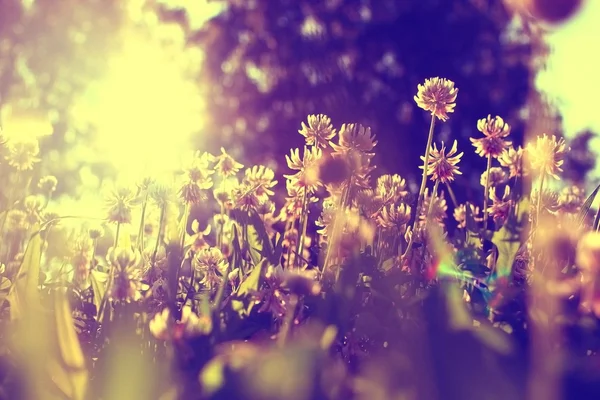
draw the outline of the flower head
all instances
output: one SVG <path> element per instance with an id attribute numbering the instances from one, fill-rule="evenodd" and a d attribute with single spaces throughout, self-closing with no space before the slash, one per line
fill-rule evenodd
<path id="1" fill-rule="evenodd" d="M 454 111 L 458 90 L 455 86 L 454 82 L 444 78 L 434 77 L 435 78 L 426 79 L 424 84 L 418 84 L 418 92 L 414 99 L 419 107 L 427 111 L 442 121 L 449 119 L 448 114 Z"/>
<path id="2" fill-rule="evenodd" d="M 508 148 L 504 149 L 502 153 L 498 158 L 498 160 L 501 166 L 509 169 L 509 178 L 524 176 L 525 172 L 523 168 L 523 157 L 524 151 L 522 147 L 520 146 L 516 149 L 510 145 Z"/>
<path id="3" fill-rule="evenodd" d="M 489 115 L 485 118 L 478 120 L 477 126 L 478 130 L 484 134 L 484 137 L 479 139 L 471 138 L 470 139 L 476 149 L 476 153 L 482 157 L 490 156 L 496 158 L 507 148 L 511 145 L 511 142 L 504 140 L 510 133 L 510 127 L 501 117 L 497 116 L 493 118 Z"/>
<path id="4" fill-rule="evenodd" d="M 360 124 L 343 124 L 340 130 L 338 144 L 332 143 L 331 144 L 336 153 L 345 153 L 351 150 L 356 150 L 365 153 L 371 152 L 377 143 L 375 136 L 371 134 L 371 129 Z"/>
<path id="5" fill-rule="evenodd" d="M 108 253 L 107 258 L 114 267 L 115 271 L 109 294 L 111 300 L 123 302 L 128 302 L 135 301 L 140 299 L 142 255 L 139 251 L 128 248 L 116 247 L 118 248 L 111 248 Z"/>
<path id="6" fill-rule="evenodd" d="M 55 176 L 49 175 L 41 178 L 38 183 L 38 188 L 43 192 L 47 194 L 51 194 L 52 193 L 56 190 L 57 184 L 57 179 Z"/>
<path id="7" fill-rule="evenodd" d="M 446 217 L 447 219 L 447 203 L 444 197 L 444 192 L 442 191 L 435 196 L 433 202 L 431 215 L 431 219 L 441 224 Z M 426 188 L 424 195 L 421 211 L 419 214 L 419 219 L 424 222 L 427 218 L 427 215 L 432 198 L 429 192 L 429 188 Z"/>
<path id="8" fill-rule="evenodd" d="M 498 196 L 496 191 L 496 187 L 491 187 L 489 191 L 489 197 L 492 201 L 492 204 L 488 208 L 488 212 L 493 218 L 495 223 L 505 222 L 508 217 L 513 204 L 513 202 L 510 196 L 510 186 L 505 186 L 504 192 L 502 196 Z"/>
<path id="9" fill-rule="evenodd" d="M 298 172 L 292 175 L 284 175 L 284 177 L 300 187 L 306 189 L 309 194 L 314 193 L 321 184 L 318 178 L 319 170 L 318 163 L 322 155 L 322 150 L 317 147 L 312 147 L 304 152 L 302 159 L 300 158 L 299 149 L 292 149 L 290 156 L 286 155 L 287 164 L 290 169 L 298 171 Z"/>
<path id="10" fill-rule="evenodd" d="M 489 178 L 489 187 L 496 187 L 503 184 L 507 182 L 508 177 L 504 170 L 500 167 L 492 167 L 488 171 L 484 171 L 481 175 L 480 180 L 480 184 L 484 187 L 486 187 L 488 183 Z"/>
<path id="11" fill-rule="evenodd" d="M 138 201 L 137 195 L 131 188 L 125 187 L 120 187 L 109 192 L 105 197 L 105 203 L 109 222 L 120 223 L 130 223 L 132 219 L 132 208 L 137 205 Z"/>
<path id="12" fill-rule="evenodd" d="M 255 188 L 256 195 L 261 199 L 272 196 L 274 193 L 271 189 L 278 183 L 274 179 L 274 171 L 270 168 L 260 165 L 258 166 L 254 166 L 245 170 L 244 182 Z"/>
<path id="13" fill-rule="evenodd" d="M 467 208 L 466 204 L 462 204 L 454 209 L 453 215 L 458 224 L 458 228 L 466 228 L 467 218 Z M 480 209 L 472 204 L 469 203 L 469 207 L 471 211 L 471 214 L 476 222 L 482 221 L 484 219 L 480 215 Z"/>
<path id="14" fill-rule="evenodd" d="M 236 161 L 227 153 L 223 147 L 221 147 L 221 155 L 216 157 L 217 162 L 214 168 L 218 175 L 225 178 L 228 177 L 233 176 L 244 166 Z"/>
<path id="15" fill-rule="evenodd" d="M 298 132 L 305 137 L 306 144 L 318 148 L 326 148 L 329 141 L 335 136 L 336 132 L 332 125 L 329 117 L 323 114 L 319 114 L 317 115 L 309 115 L 307 119 L 308 125 L 303 122 L 301 123 L 302 129 L 298 131 Z"/>
<path id="16" fill-rule="evenodd" d="M 557 173 L 562 172 L 562 167 L 565 155 L 567 149 L 566 144 L 563 138 L 557 139 L 555 135 L 550 136 L 543 134 L 542 136 L 538 136 L 536 142 L 527 144 L 526 151 L 526 156 L 529 162 L 531 169 L 541 175 L 550 176 L 558 180 L 560 179 Z"/>
<path id="17" fill-rule="evenodd" d="M 383 200 L 383 202 L 387 204 L 392 203 L 396 203 L 405 198 L 408 193 L 406 189 L 406 181 L 399 174 L 386 174 L 379 177 L 377 180 L 375 188 L 375 195 Z"/>
<path id="18" fill-rule="evenodd" d="M 405 204 L 401 204 L 397 206 L 391 205 L 382 208 L 381 212 L 377 218 L 377 222 L 380 227 L 391 229 L 395 229 L 401 232 L 405 231 L 406 225 L 410 221 L 411 207 Z"/>
<path id="19" fill-rule="evenodd" d="M 464 153 L 457 153 L 457 141 L 455 140 L 452 147 L 447 155 L 445 152 L 446 148 L 443 142 L 439 151 L 435 143 L 429 150 L 429 159 L 427 169 L 427 175 L 430 175 L 432 180 L 438 180 L 443 183 L 453 181 L 455 175 L 462 175 L 457 166 L 457 165 Z M 421 155 L 421 159 L 425 162 L 425 157 Z M 419 168 L 424 169 L 424 165 Z"/>
<path id="20" fill-rule="evenodd" d="M 200 283 L 205 285 L 211 289 L 219 285 L 228 267 L 228 261 L 222 253 L 220 249 L 216 247 L 210 247 L 199 250 L 194 257 L 194 268 L 199 272 L 204 273 Z"/>
<path id="21" fill-rule="evenodd" d="M 33 139 L 28 140 L 26 139 L 16 141 L 9 141 L 8 146 L 8 153 L 5 157 L 9 165 L 19 171 L 23 171 L 32 170 L 35 164 L 40 161 L 39 154 L 39 144 L 37 140 Z"/>

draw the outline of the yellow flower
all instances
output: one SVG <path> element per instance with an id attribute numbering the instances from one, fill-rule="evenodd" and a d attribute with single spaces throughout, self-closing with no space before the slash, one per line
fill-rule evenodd
<path id="1" fill-rule="evenodd" d="M 301 125 L 303 127 L 298 132 L 305 137 L 306 143 L 308 145 L 314 146 L 318 148 L 326 148 L 330 140 L 335 136 L 336 132 L 332 125 L 329 117 L 323 114 L 316 115 L 308 115 L 308 127 L 303 121 Z"/>
<path id="2" fill-rule="evenodd" d="M 480 179 L 480 183 L 483 187 L 487 187 L 488 178 L 489 176 L 489 187 L 496 187 L 503 184 L 507 182 L 508 178 L 507 175 L 503 169 L 499 167 L 493 167 L 488 171 L 484 171 L 481 175 Z"/>
<path id="3" fill-rule="evenodd" d="M 543 133 L 543 136 L 538 136 L 536 142 L 527 144 L 526 151 L 526 156 L 529 162 L 530 168 L 542 176 L 550 176 L 558 180 L 560 179 L 557 173 L 562 172 L 562 167 L 565 155 L 567 149 L 566 144 L 563 138 L 557 139 L 555 135 L 549 136 Z"/>
<path id="4" fill-rule="evenodd" d="M 122 187 L 110 191 L 105 197 L 105 203 L 109 222 L 122 223 L 130 223 L 132 219 L 132 208 L 137 205 L 138 201 L 136 193 L 128 187 Z"/>
<path id="5" fill-rule="evenodd" d="M 507 147 L 509 148 L 504 149 L 502 153 L 498 158 L 500 165 L 504 167 L 509 169 L 509 178 L 524 176 L 525 172 L 523 168 L 523 157 L 524 151 L 522 147 L 520 146 L 516 149 L 511 146 Z"/>
<path id="6" fill-rule="evenodd" d="M 32 170 L 35 163 L 39 162 L 40 158 L 38 157 L 39 151 L 39 145 L 38 141 L 34 139 L 29 140 L 11 141 L 8 144 L 8 153 L 5 157 L 9 165 L 20 171 Z"/>
<path id="7" fill-rule="evenodd" d="M 391 174 L 386 174 L 379 177 L 376 182 L 375 191 L 376 196 L 382 199 L 386 203 L 396 203 L 403 199 L 409 193 L 406 189 L 406 181 L 400 175 L 396 174 L 390 175 Z"/>
<path id="8" fill-rule="evenodd" d="M 447 218 L 447 203 L 444 197 L 444 193 L 445 192 L 441 191 L 434 197 L 431 215 L 432 220 L 437 222 L 441 224 L 444 219 Z M 427 214 L 429 209 L 429 205 L 431 201 L 431 196 L 429 193 L 429 188 L 426 188 L 419 218 L 422 222 L 423 221 L 427 220 Z"/>
<path id="9" fill-rule="evenodd" d="M 503 140 L 510 134 L 510 127 L 501 117 L 497 116 L 493 118 L 489 115 L 485 118 L 478 120 L 477 126 L 478 130 L 484 134 L 484 137 L 479 139 L 471 138 L 470 139 L 476 149 L 476 153 L 482 157 L 486 157 L 490 156 L 496 158 L 506 149 L 511 145 L 511 142 Z"/>
<path id="10" fill-rule="evenodd" d="M 338 153 L 345 153 L 351 150 L 356 150 L 365 153 L 370 152 L 377 145 L 377 141 L 375 140 L 375 136 L 371 134 L 371 130 L 369 127 L 365 127 L 360 124 L 343 124 L 340 130 L 338 144 L 330 143 L 331 147 Z"/>
<path id="11" fill-rule="evenodd" d="M 458 224 L 458 228 L 466 228 L 466 223 L 467 211 L 466 204 L 461 204 L 454 210 L 453 215 Z M 469 203 L 470 211 L 471 209 L 471 214 L 476 222 L 480 222 L 484 219 L 480 216 L 479 217 L 480 212 L 479 207 L 474 206 L 474 205 Z"/>
<path id="12" fill-rule="evenodd" d="M 426 79 L 424 84 L 418 84 L 418 92 L 414 99 L 418 106 L 423 109 L 430 112 L 443 122 L 449 118 L 447 114 L 454 111 L 458 90 L 455 86 L 454 82 L 444 78 L 434 77 L 435 78 Z"/>
<path id="13" fill-rule="evenodd" d="M 508 218 L 513 202 L 510 196 L 510 186 L 505 186 L 504 192 L 501 198 L 496 194 L 496 187 L 491 187 L 489 191 L 489 197 L 492 201 L 492 204 L 488 208 L 488 212 L 493 218 L 495 223 L 504 222 Z"/>
<path id="14" fill-rule="evenodd" d="M 194 268 L 199 272 L 203 274 L 203 278 L 198 282 L 205 285 L 210 289 L 219 286 L 228 267 L 228 262 L 222 253 L 221 250 L 215 247 L 209 247 L 200 250 L 196 254 L 193 261 Z"/>
<path id="15" fill-rule="evenodd" d="M 220 176 L 225 178 L 228 177 L 233 176 L 244 166 L 236 161 L 227 153 L 223 147 L 221 147 L 221 155 L 216 157 L 217 162 L 215 166 L 215 170 Z"/>
<path id="16" fill-rule="evenodd" d="M 316 147 L 312 147 L 304 152 L 302 160 L 301 158 L 300 160 L 299 149 L 292 149 L 290 156 L 286 155 L 287 164 L 290 169 L 298 171 L 296 174 L 290 175 L 284 175 L 285 178 L 302 188 L 305 188 L 309 194 L 314 193 L 321 184 L 318 178 L 319 168 L 318 163 L 322 155 L 322 150 Z"/>
<path id="17" fill-rule="evenodd" d="M 254 166 L 245 170 L 244 182 L 255 188 L 255 192 L 259 199 L 263 199 L 267 197 L 271 196 L 275 193 L 271 190 L 277 183 L 274 179 L 274 171 L 271 169 L 262 165 Z"/>
<path id="18" fill-rule="evenodd" d="M 452 147 L 449 152 L 445 155 L 445 146 L 443 142 L 439 151 L 435 143 L 429 150 L 429 157 L 427 170 L 427 174 L 431 175 L 431 179 L 435 181 L 438 180 L 443 183 L 453 181 L 455 175 L 462 175 L 457 166 L 457 165 L 464 153 L 457 153 L 457 141 L 455 140 Z M 421 156 L 421 160 L 425 161 L 425 157 Z M 419 169 L 424 169 L 424 166 L 420 166 Z"/>
<path id="19" fill-rule="evenodd" d="M 40 188 L 40 190 L 46 194 L 50 194 L 54 192 L 56 190 L 57 184 L 57 178 L 54 176 L 49 175 L 41 178 L 38 183 L 38 188 Z"/>
<path id="20" fill-rule="evenodd" d="M 392 228 L 396 229 L 401 232 L 405 231 L 406 225 L 410 219 L 411 211 L 411 207 L 405 204 L 401 204 L 397 206 L 391 205 L 382 208 L 381 212 L 377 218 L 377 222 L 380 227 L 387 228 Z"/>
<path id="21" fill-rule="evenodd" d="M 137 250 L 129 248 L 118 247 L 109 249 L 107 258 L 114 267 L 115 271 L 112 283 L 110 286 L 109 296 L 111 300 L 122 302 L 138 301 L 141 297 L 140 291 L 141 287 L 141 267 L 143 263 L 143 259 L 141 253 Z"/>
<path id="22" fill-rule="evenodd" d="M 234 188 L 232 192 L 232 199 L 236 207 L 246 211 L 250 209 L 256 209 L 265 198 L 268 199 L 268 197 L 262 196 L 258 196 L 257 191 L 257 186 L 251 184 L 247 182 L 243 182 Z"/>

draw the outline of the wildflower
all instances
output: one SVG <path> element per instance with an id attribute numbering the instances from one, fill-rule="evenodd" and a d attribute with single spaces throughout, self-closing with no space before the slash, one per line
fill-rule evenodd
<path id="1" fill-rule="evenodd" d="M 443 121 L 449 119 L 448 114 L 454 111 L 458 90 L 455 86 L 454 82 L 444 78 L 434 77 L 425 80 L 424 84 L 418 84 L 418 92 L 414 99 L 418 106 L 424 110 L 430 111 L 432 115 Z"/>
<path id="2" fill-rule="evenodd" d="M 482 157 L 490 157 L 497 158 L 506 149 L 511 145 L 511 142 L 504 140 L 510 133 L 510 127 L 501 117 L 497 116 L 493 118 L 489 114 L 486 118 L 478 120 L 477 126 L 478 130 L 484 134 L 484 137 L 479 139 L 469 138 L 476 149 L 476 153 Z"/>
<path id="3" fill-rule="evenodd" d="M 104 236 L 104 229 L 100 226 L 97 226 L 90 228 L 88 231 L 89 238 L 93 240 L 96 240 Z"/>
<path id="4" fill-rule="evenodd" d="M 49 175 L 41 178 L 38 183 L 38 187 L 43 193 L 47 194 L 51 194 L 56 190 L 57 184 L 57 179 L 55 176 Z"/>
<path id="5" fill-rule="evenodd" d="M 147 192 L 155 182 L 155 179 L 147 176 L 148 177 L 143 178 L 140 182 L 137 183 L 137 185 L 140 190 L 140 191 Z"/>
<path id="6" fill-rule="evenodd" d="M 41 160 L 38 156 L 40 150 L 38 141 L 34 139 L 29 140 L 25 139 L 18 141 L 10 141 L 8 144 L 8 153 L 5 157 L 9 165 L 19 171 L 25 171 L 32 170 L 34 165 Z"/>
<path id="7" fill-rule="evenodd" d="M 497 195 L 495 186 L 490 188 L 489 197 L 492 203 L 488 208 L 488 212 L 493 218 L 495 223 L 505 222 L 508 216 L 513 204 L 512 200 L 510 198 L 510 186 L 505 186 L 504 192 L 501 198 Z"/>
<path id="8" fill-rule="evenodd" d="M 150 198 L 156 203 L 156 205 L 161 209 L 165 208 L 174 201 L 174 192 L 173 187 L 167 184 L 161 183 L 157 183 L 153 185 L 149 194 Z"/>
<path id="9" fill-rule="evenodd" d="M 525 175 L 525 172 L 523 168 L 523 159 L 524 151 L 522 147 L 520 146 L 516 149 L 510 145 L 508 148 L 504 149 L 502 153 L 498 158 L 498 160 L 501 166 L 509 169 L 509 178 L 518 177 Z"/>
<path id="10" fill-rule="evenodd" d="M 195 254 L 194 261 L 194 268 L 199 272 L 204 273 L 200 283 L 205 285 L 211 289 L 219 285 L 228 267 L 228 261 L 223 255 L 220 249 L 212 247 L 202 249 Z"/>
<path id="11" fill-rule="evenodd" d="M 579 211 L 585 200 L 585 194 L 581 187 L 575 185 L 571 185 L 566 187 L 561 190 L 559 197 L 559 201 L 561 209 L 566 212 L 571 213 L 576 213 Z"/>
<path id="12" fill-rule="evenodd" d="M 432 209 L 430 218 L 435 221 L 441 224 L 446 217 L 447 219 L 447 203 L 444 197 L 444 192 L 440 192 L 439 194 L 434 197 Z M 424 222 L 427 219 L 427 215 L 432 196 L 429 194 L 429 190 L 427 187 L 424 194 L 424 199 L 419 215 L 419 219 Z"/>
<path id="13" fill-rule="evenodd" d="M 132 208 L 137 205 L 138 199 L 135 192 L 128 188 L 122 187 L 109 191 L 105 197 L 105 204 L 107 211 L 107 217 L 109 222 L 120 223 L 130 223 L 132 219 Z"/>
<path id="14" fill-rule="evenodd" d="M 382 198 L 375 193 L 375 190 L 371 189 L 363 189 L 358 191 L 354 199 L 354 206 L 360 209 L 363 214 L 372 219 L 376 220 L 382 209 L 386 204 Z"/>
<path id="15" fill-rule="evenodd" d="M 462 228 L 462 229 L 466 228 L 467 218 L 467 211 L 466 204 L 462 204 L 454 209 L 453 215 L 458 224 L 458 228 Z M 480 215 L 480 209 L 472 204 L 468 203 L 471 211 L 471 214 L 476 222 L 482 221 L 483 219 Z"/>
<path id="16" fill-rule="evenodd" d="M 28 229 L 27 220 L 27 216 L 26 212 L 18 209 L 12 209 L 7 211 L 6 218 L 6 228 L 8 232 L 14 233 L 23 232 Z"/>
<path id="17" fill-rule="evenodd" d="M 278 183 L 274 179 L 274 171 L 267 167 L 261 165 L 259 166 L 254 166 L 245 170 L 244 182 L 248 184 L 250 187 L 254 187 L 255 195 L 260 198 L 271 196 L 275 193 L 271 189 Z"/>
<path id="18" fill-rule="evenodd" d="M 38 223 L 41 222 L 42 218 L 41 214 L 44 207 L 44 201 L 41 197 L 34 195 L 30 195 L 25 198 L 23 202 L 23 208 L 26 214 L 26 225 L 29 227 L 33 226 Z"/>
<path id="19" fill-rule="evenodd" d="M 76 240 L 72 249 L 73 255 L 71 259 L 71 263 L 74 268 L 74 278 L 78 283 L 83 284 L 87 281 L 90 271 L 93 252 L 93 244 L 89 238 L 81 238 Z"/>
<path id="20" fill-rule="evenodd" d="M 396 203 L 405 198 L 408 193 L 406 189 L 406 181 L 398 174 L 386 174 L 378 177 L 375 187 L 375 194 L 379 197 L 387 204 L 392 203 Z"/>
<path id="21" fill-rule="evenodd" d="M 432 180 L 438 180 L 443 183 L 453 181 L 455 175 L 461 175 L 461 173 L 458 169 L 457 165 L 464 153 L 457 153 L 457 141 L 455 140 L 452 147 L 449 152 L 445 155 L 445 147 L 443 141 L 439 151 L 435 143 L 429 150 L 429 156 L 427 170 L 427 175 L 431 175 Z M 425 161 L 425 157 L 421 156 L 421 160 Z M 420 166 L 419 169 L 424 169 L 424 166 Z"/>
<path id="22" fill-rule="evenodd" d="M 254 186 L 247 182 L 243 182 L 243 183 L 237 186 L 233 190 L 232 197 L 235 207 L 239 208 L 246 211 L 250 209 L 256 209 L 260 204 L 262 199 L 258 196 L 257 191 L 257 186 Z"/>
<path id="23" fill-rule="evenodd" d="M 329 237 L 329 229 L 335 217 L 336 209 L 336 200 L 330 197 L 323 201 L 322 211 L 319 219 L 315 222 L 317 226 L 321 228 L 316 232 L 320 235 L 324 237 Z"/>
<path id="24" fill-rule="evenodd" d="M 141 297 L 140 291 L 141 285 L 141 271 L 142 257 L 139 251 L 128 248 L 116 247 L 118 248 L 111 248 L 107 254 L 107 258 L 113 266 L 115 271 L 109 294 L 111 300 L 122 302 L 138 301 Z"/>
<path id="25" fill-rule="evenodd" d="M 549 189 L 543 189 L 542 191 L 541 204 L 540 202 L 541 211 L 545 211 L 553 215 L 557 212 L 560 207 L 559 198 L 558 194 L 554 191 Z M 539 190 L 535 189 L 531 194 L 531 199 L 530 204 L 532 209 L 530 213 L 530 217 L 534 217 L 536 213 L 535 211 L 535 207 L 538 203 Z"/>
<path id="26" fill-rule="evenodd" d="M 235 180 L 223 180 L 213 191 L 213 195 L 215 199 L 222 206 L 226 208 L 231 208 L 233 201 L 233 193 L 235 189 L 239 187 L 239 183 Z"/>
<path id="27" fill-rule="evenodd" d="M 565 155 L 567 149 L 566 144 L 563 138 L 557 139 L 555 135 L 549 136 L 543 133 L 543 136 L 538 136 L 536 142 L 527 144 L 526 151 L 526 155 L 531 169 L 536 172 L 541 176 L 550 176 L 558 180 L 560 179 L 557 173 L 562 172 L 562 167 Z"/>
<path id="28" fill-rule="evenodd" d="M 187 204 L 197 204 L 202 201 L 207 199 L 206 195 L 199 185 L 195 182 L 189 181 L 183 185 L 180 189 L 179 194 L 181 199 Z"/>
<path id="29" fill-rule="evenodd" d="M 317 148 L 326 148 L 329 141 L 335 136 L 336 132 L 332 125 L 329 117 L 323 114 L 319 114 L 317 115 L 309 115 L 307 119 L 308 125 L 303 122 L 301 124 L 302 129 L 298 131 L 301 135 L 305 137 L 306 144 L 310 146 L 314 146 Z"/>
<path id="30" fill-rule="evenodd" d="M 492 167 L 488 171 L 484 171 L 481 175 L 480 180 L 480 184 L 485 188 L 488 182 L 488 176 L 489 178 L 489 187 L 496 187 L 500 185 L 505 184 L 508 180 L 508 176 L 502 168 L 498 167 Z"/>
<path id="31" fill-rule="evenodd" d="M 382 208 L 380 215 L 377 218 L 377 222 L 379 226 L 384 228 L 395 229 L 401 232 L 403 232 L 406 226 L 410 219 L 411 211 L 411 207 L 405 204 L 401 204 L 397 206 L 391 205 Z"/>
<path id="32" fill-rule="evenodd" d="M 318 166 L 317 164 L 322 155 L 322 150 L 314 146 L 313 148 L 305 150 L 302 160 L 301 158 L 300 160 L 299 149 L 292 149 L 290 156 L 286 155 L 287 164 L 290 169 L 299 171 L 293 175 L 284 175 L 285 178 L 297 185 L 306 189 L 309 194 L 315 192 L 321 184 L 318 179 Z"/>
<path id="33" fill-rule="evenodd" d="M 216 157 L 217 162 L 214 168 L 218 175 L 224 178 L 230 177 L 235 175 L 244 166 L 241 164 L 234 160 L 233 157 L 228 154 L 222 146 L 221 149 L 221 155 Z"/>
<path id="34" fill-rule="evenodd" d="M 267 216 L 265 215 L 272 214 L 275 210 L 275 205 L 272 200 L 267 200 L 259 203 L 259 204 L 256 208 L 257 213 L 262 216 Z"/>
<path id="35" fill-rule="evenodd" d="M 374 135 L 371 134 L 371 130 L 369 127 L 365 127 L 360 124 L 343 124 L 340 130 L 338 144 L 329 143 L 336 153 L 345 153 L 351 150 L 354 150 L 366 153 L 370 152 L 376 146 L 377 142 Z"/>

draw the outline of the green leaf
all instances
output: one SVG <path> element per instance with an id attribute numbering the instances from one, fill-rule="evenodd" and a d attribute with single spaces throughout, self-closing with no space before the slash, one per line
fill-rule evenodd
<path id="1" fill-rule="evenodd" d="M 506 222 L 501 229 L 494 233 L 491 241 L 497 247 L 498 255 L 496 262 L 496 272 L 499 277 L 505 277 L 511 274 L 515 257 L 521 246 L 522 242 L 521 236 L 526 219 L 526 214 L 529 207 L 529 200 L 526 198 L 522 198 L 511 212 Z"/>
<path id="2" fill-rule="evenodd" d="M 246 316 L 250 314 L 255 304 L 251 299 L 253 293 L 259 290 L 264 276 L 264 271 L 267 266 L 267 260 L 263 258 L 252 270 L 246 278 L 241 284 L 234 297 L 231 304 L 234 311 L 238 312 L 240 316 Z"/>
<path id="3" fill-rule="evenodd" d="M 578 220 L 580 225 L 583 225 L 586 219 L 590 209 L 597 195 L 600 190 L 600 186 L 599 184 L 586 200 L 582 206 L 580 211 L 578 215 Z"/>
<path id="4" fill-rule="evenodd" d="M 51 371 L 53 379 L 61 389 L 70 399 L 77 400 L 84 399 L 86 391 L 88 379 L 88 372 L 85 365 L 85 360 L 73 322 L 71 309 L 64 290 L 56 290 L 54 298 L 55 306 L 55 321 L 57 334 L 59 355 L 58 362 L 51 363 Z"/>
<path id="5" fill-rule="evenodd" d="M 108 273 L 103 272 L 93 269 L 92 268 L 90 275 L 90 279 L 92 287 L 94 294 L 94 298 L 93 300 L 96 307 L 97 314 L 100 312 L 100 308 L 106 292 L 108 277 Z"/>
<path id="6" fill-rule="evenodd" d="M 38 294 L 38 288 L 39 282 L 41 257 L 43 241 L 39 232 L 32 236 L 28 244 L 20 267 L 14 283 L 7 297 L 10 304 L 11 319 L 15 319 L 19 317 L 24 308 L 37 305 L 39 303 Z"/>
<path id="7" fill-rule="evenodd" d="M 4 277 L 0 278 L 0 306 L 3 304 L 9 293 L 12 286 L 12 282 L 7 278 Z"/>
<path id="8" fill-rule="evenodd" d="M 274 250 L 269 236 L 266 230 L 264 222 L 254 210 L 248 212 L 240 210 L 232 210 L 231 215 L 232 219 L 239 223 L 242 229 L 247 229 L 248 248 L 254 265 L 257 265 L 264 258 L 271 260 L 274 256 Z"/>

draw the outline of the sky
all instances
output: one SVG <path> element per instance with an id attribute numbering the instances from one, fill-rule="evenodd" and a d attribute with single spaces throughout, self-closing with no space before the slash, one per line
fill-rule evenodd
<path id="1" fill-rule="evenodd" d="M 597 134 L 600 133 L 600 112 L 598 108 L 600 89 L 600 80 L 597 75 L 600 71 L 600 55 L 597 50 L 600 37 L 600 0 L 589 0 L 584 3 L 580 12 L 569 22 L 557 28 L 547 36 L 547 40 L 552 48 L 547 70 L 538 73 L 537 82 L 538 88 L 548 94 L 556 103 L 563 118 L 565 136 L 569 138 L 582 131 L 588 129 Z M 600 155 L 600 141 L 597 137 L 592 143 L 593 150 Z M 596 177 L 600 176 L 600 164 L 595 171 Z"/>

